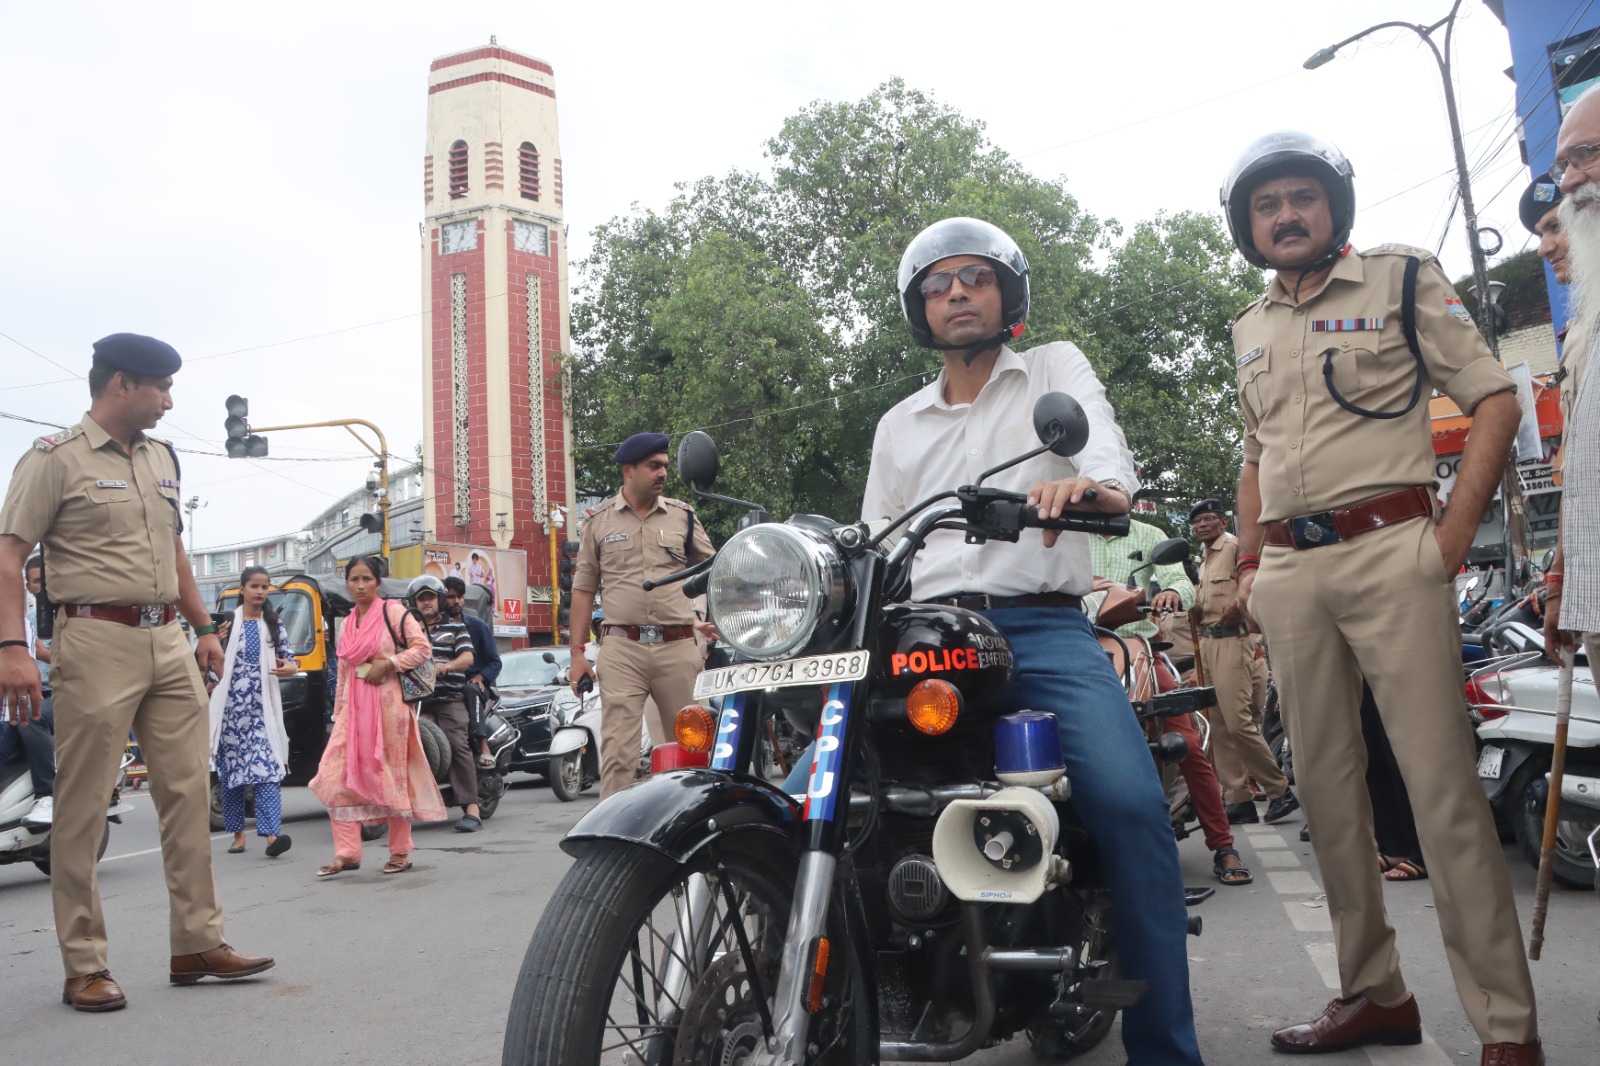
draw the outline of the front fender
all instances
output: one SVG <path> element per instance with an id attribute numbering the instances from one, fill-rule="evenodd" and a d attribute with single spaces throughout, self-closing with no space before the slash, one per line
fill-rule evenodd
<path id="1" fill-rule="evenodd" d="M 589 811 L 569 832 L 560 845 L 568 854 L 578 855 L 590 841 L 613 840 L 641 844 L 682 864 L 707 843 L 731 832 L 758 831 L 792 839 L 800 822 L 801 807 L 778 787 L 758 778 L 698 768 L 656 774 L 610 797 Z"/>
<path id="2" fill-rule="evenodd" d="M 566 726 L 557 730 L 549 746 L 548 755 L 553 759 L 592 744 L 594 740 L 589 730 L 578 726 Z"/>

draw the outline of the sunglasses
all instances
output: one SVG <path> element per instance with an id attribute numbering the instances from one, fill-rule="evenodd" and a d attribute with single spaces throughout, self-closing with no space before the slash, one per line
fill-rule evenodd
<path id="1" fill-rule="evenodd" d="M 958 269 L 931 274 L 924 278 L 919 285 L 919 290 L 925 299 L 941 296 L 949 291 L 955 279 L 959 279 L 964 287 L 971 289 L 987 288 L 996 284 L 996 273 L 993 267 L 981 264 L 969 264 Z"/>

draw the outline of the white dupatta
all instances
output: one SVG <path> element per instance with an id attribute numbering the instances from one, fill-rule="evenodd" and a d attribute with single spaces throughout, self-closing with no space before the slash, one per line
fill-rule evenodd
<path id="1" fill-rule="evenodd" d="M 279 634 L 271 633 L 272 644 L 266 638 L 264 617 L 258 620 L 263 633 L 259 669 L 261 674 L 263 703 L 263 715 L 269 744 L 279 765 L 280 776 L 286 773 L 288 746 L 278 680 L 271 672 L 279 653 L 276 644 Z M 215 770 L 215 759 L 230 687 L 236 665 L 237 654 L 242 638 L 240 634 L 243 620 L 242 606 L 235 609 L 221 679 L 212 691 L 209 704 L 211 769 Z"/>

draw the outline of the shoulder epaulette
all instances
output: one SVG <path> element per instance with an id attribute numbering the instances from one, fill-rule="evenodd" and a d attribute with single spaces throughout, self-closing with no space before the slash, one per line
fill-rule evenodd
<path id="1" fill-rule="evenodd" d="M 591 518 L 600 511 L 600 507 L 590 507 L 583 510 L 583 515 L 586 519 Z"/>
<path id="2" fill-rule="evenodd" d="M 663 496 L 661 499 L 664 504 L 677 507 L 687 511 L 693 512 L 693 506 L 687 502 L 680 500 Z"/>
<path id="3" fill-rule="evenodd" d="M 1246 315 L 1264 306 L 1267 300 L 1266 295 L 1263 295 L 1240 310 L 1236 315 L 1234 321 L 1237 322 Z"/>
<path id="4" fill-rule="evenodd" d="M 1409 245 L 1397 243 L 1385 243 L 1358 253 L 1363 256 L 1384 255 L 1392 255 L 1404 257 L 1409 257 L 1413 256 L 1425 263 L 1435 259 L 1433 253 L 1425 249 Z"/>
<path id="5" fill-rule="evenodd" d="M 73 426 L 53 434 L 38 437 L 34 442 L 34 447 L 39 450 L 48 452 L 65 442 L 81 434 L 82 430 L 80 426 Z"/>

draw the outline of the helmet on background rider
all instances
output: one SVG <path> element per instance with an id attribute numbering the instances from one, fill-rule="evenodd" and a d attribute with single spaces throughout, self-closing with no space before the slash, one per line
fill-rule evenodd
<path id="1" fill-rule="evenodd" d="M 1232 239 L 1245 259 L 1260 268 L 1277 269 L 1254 245 L 1248 205 L 1252 192 L 1265 181 L 1289 175 L 1318 178 L 1326 189 L 1333 225 L 1333 238 L 1323 257 L 1306 269 L 1314 270 L 1335 260 L 1349 239 L 1354 220 L 1355 200 L 1352 165 L 1344 154 L 1331 143 L 1302 132 L 1289 130 L 1270 133 L 1252 142 L 1231 167 L 1220 193 L 1221 203 Z"/>
<path id="2" fill-rule="evenodd" d="M 986 259 L 994 266 L 1001 290 L 1003 319 L 1001 332 L 977 348 L 994 347 L 1020 335 L 1028 314 L 1030 295 L 1027 260 L 1015 241 L 996 226 L 976 218 L 956 217 L 934 223 L 915 236 L 904 252 L 897 274 L 897 284 L 903 316 L 914 342 L 923 348 L 937 348 L 928 323 L 920 283 L 935 263 L 954 256 L 974 256 Z"/>
<path id="3" fill-rule="evenodd" d="M 439 578 L 431 575 L 422 575 L 412 580 L 407 588 L 406 603 L 413 610 L 417 610 L 417 597 L 424 593 L 432 593 L 442 605 L 446 593 L 445 586 Z"/>

